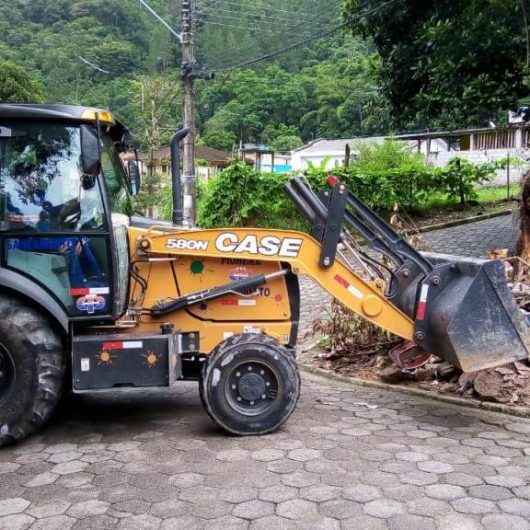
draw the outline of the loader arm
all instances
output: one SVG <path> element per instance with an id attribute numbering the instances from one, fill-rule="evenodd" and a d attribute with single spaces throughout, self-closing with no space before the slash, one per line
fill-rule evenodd
<path id="1" fill-rule="evenodd" d="M 172 232 L 160 232 L 154 229 L 144 234 L 138 241 L 138 253 L 164 257 L 169 255 L 219 259 L 254 260 L 288 263 L 295 274 L 306 274 L 331 295 L 360 316 L 383 329 L 407 340 L 411 340 L 414 332 L 414 322 L 390 302 L 376 285 L 366 281 L 352 271 L 338 258 L 330 268 L 323 268 L 318 264 L 322 245 L 312 237 L 304 233 L 293 231 L 234 228 Z"/>
<path id="2" fill-rule="evenodd" d="M 414 343 L 422 351 L 437 355 L 466 372 L 481 370 L 528 358 L 529 331 L 526 314 L 519 310 L 509 289 L 503 264 L 498 261 L 486 261 L 421 254 L 388 224 L 362 202 L 334 177 L 329 178 L 327 188 L 316 194 L 303 177 L 295 177 L 286 185 L 286 191 L 300 212 L 312 224 L 312 235 L 293 231 L 235 228 L 231 229 L 169 232 L 151 229 L 138 236 L 137 247 L 140 256 L 185 256 L 218 260 L 255 260 L 288 264 L 295 274 L 306 274 L 331 295 L 361 317 L 385 330 Z M 236 291 L 245 287 L 236 283 L 216 286 L 213 290 L 184 294 L 182 298 L 150 309 L 156 314 L 208 297 L 220 297 L 231 290 Z M 379 261 L 358 245 L 358 235 L 365 239 L 372 252 L 384 255 L 387 261 Z M 277 280 L 276 275 L 265 278 L 258 275 L 247 281 L 257 283 Z"/>

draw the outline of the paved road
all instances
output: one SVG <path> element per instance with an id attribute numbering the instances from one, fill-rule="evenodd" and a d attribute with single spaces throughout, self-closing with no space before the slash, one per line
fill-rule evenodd
<path id="1" fill-rule="evenodd" d="M 305 377 L 302 402 L 290 422 L 277 434 L 259 438 L 233 438 L 217 430 L 202 411 L 195 384 L 183 384 L 171 392 L 140 392 L 75 398 L 46 431 L 20 446 L 0 451 L 0 529 L 78 529 L 99 528 L 139 529 L 250 528 L 254 529 L 309 528 L 376 530 L 477 530 L 530 530 L 530 422 L 463 409 L 383 391 L 350 388 Z M 511 233 L 507 217 L 429 234 L 434 250 L 482 256 L 491 237 Z M 308 323 L 322 312 L 327 300 L 307 282 L 303 282 L 303 316 Z"/>
<path id="2" fill-rule="evenodd" d="M 510 214 L 470 224 L 447 228 L 423 234 L 423 237 L 430 246 L 434 252 L 456 254 L 473 257 L 487 257 L 488 251 L 494 249 L 507 248 L 511 249 L 515 247 L 517 240 L 517 224 Z"/>
<path id="3" fill-rule="evenodd" d="M 521 530 L 530 529 L 530 422 L 496 414 L 487 414 L 379 390 L 350 387 L 305 377 L 302 402 L 294 416 L 279 433 L 259 438 L 233 438 L 217 430 L 203 412 L 194 384 L 184 384 L 175 391 L 79 398 L 49 429 L 22 445 L 0 451 L 0 528 L 8 530 L 23 529 L 115 528 L 122 529 L 284 529 L 431 530 Z"/>

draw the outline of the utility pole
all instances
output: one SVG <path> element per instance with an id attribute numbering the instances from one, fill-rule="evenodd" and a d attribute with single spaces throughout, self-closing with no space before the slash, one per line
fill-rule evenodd
<path id="1" fill-rule="evenodd" d="M 195 226 L 196 204 L 195 167 L 195 138 L 196 134 L 195 117 L 195 103 L 193 83 L 195 61 L 193 43 L 193 17 L 192 0 L 182 0 L 181 9 L 182 61 L 181 65 L 183 102 L 183 127 L 190 130 L 183 142 L 183 219 L 185 227 L 191 227 Z"/>

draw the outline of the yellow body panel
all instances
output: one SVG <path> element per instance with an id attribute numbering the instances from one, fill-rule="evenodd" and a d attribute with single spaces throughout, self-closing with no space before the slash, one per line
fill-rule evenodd
<path id="1" fill-rule="evenodd" d="M 318 266 L 321 248 L 318 242 L 303 232 L 238 228 L 171 232 L 129 228 L 131 257 L 148 286 L 142 308 L 151 308 L 157 301 L 227 284 L 237 279 L 277 271 L 289 264 L 294 274 L 307 274 L 334 297 L 359 315 L 382 328 L 408 340 L 413 337 L 413 322 L 387 300 L 380 290 L 353 273 L 338 259 L 330 269 Z M 140 331 L 153 331 L 165 322 L 172 322 L 179 331 L 199 331 L 202 352 L 208 353 L 227 336 L 256 329 L 277 338 L 281 343 L 288 344 L 293 325 L 286 277 L 281 277 L 267 283 L 258 295 L 245 297 L 230 295 L 207 303 L 202 308 L 198 305 L 159 318 L 143 315 L 140 324 Z M 130 300 L 136 300 L 139 294 L 139 285 L 133 281 Z"/>

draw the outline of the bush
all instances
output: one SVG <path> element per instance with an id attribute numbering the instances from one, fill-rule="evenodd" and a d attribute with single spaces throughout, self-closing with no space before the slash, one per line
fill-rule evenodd
<path id="1" fill-rule="evenodd" d="M 290 201 L 284 192 L 283 187 L 288 179 L 287 175 L 272 173 L 259 173 L 246 163 L 238 161 L 223 171 L 207 184 L 198 209 L 198 225 L 205 228 L 217 227 L 246 226 L 288 228 L 294 227 L 303 228 L 303 222 L 296 212 Z"/>
<path id="2" fill-rule="evenodd" d="M 467 160 L 459 158 L 454 158 L 445 167 L 434 170 L 434 175 L 433 182 L 436 188 L 445 193 L 450 199 L 454 199 L 459 201 L 462 207 L 468 203 L 477 199 L 476 186 L 490 181 L 495 175 L 495 171 L 501 167 L 504 162 L 494 163 L 486 163 L 478 165 L 473 164 Z"/>
<path id="3" fill-rule="evenodd" d="M 359 157 L 347 168 L 338 168 L 332 172 L 346 184 L 350 190 L 371 208 L 383 214 L 389 213 L 396 204 L 408 211 L 422 206 L 432 193 L 443 193 L 450 199 L 459 200 L 463 205 L 476 198 L 475 186 L 491 179 L 500 165 L 496 164 L 474 165 L 466 160 L 454 159 L 445 168 L 436 168 L 427 164 L 422 155 L 412 152 L 402 143 L 388 141 L 381 144 L 363 145 L 358 147 Z M 201 190 L 198 212 L 198 224 L 203 227 L 251 226 L 272 228 L 307 229 L 307 224 L 299 215 L 283 189 L 290 176 L 285 174 L 259 173 L 243 162 L 236 162 L 218 175 Z M 324 188 L 328 173 L 324 164 L 320 167 L 311 166 L 306 172 L 306 176 L 315 191 Z"/>

